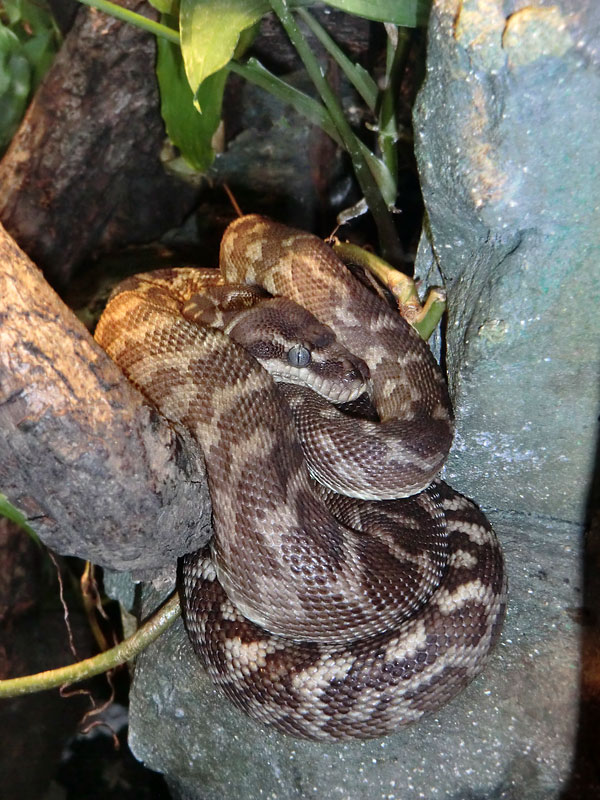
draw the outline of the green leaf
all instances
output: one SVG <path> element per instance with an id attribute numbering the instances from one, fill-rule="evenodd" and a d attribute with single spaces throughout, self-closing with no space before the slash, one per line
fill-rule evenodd
<path id="1" fill-rule="evenodd" d="M 321 128 L 339 145 L 343 147 L 342 141 L 336 129 L 326 108 L 318 101 L 274 75 L 260 63 L 257 59 L 252 57 L 245 64 L 231 63 L 229 69 L 249 81 L 269 92 L 274 96 L 293 107 L 298 113 L 302 115 L 311 123 Z"/>
<path id="2" fill-rule="evenodd" d="M 18 37 L 10 30 L 0 24 L 0 154 L 9 143 L 16 130 L 25 110 L 31 86 L 31 69 Z"/>
<path id="3" fill-rule="evenodd" d="M 180 48 L 176 45 L 158 37 L 157 75 L 160 87 L 161 109 L 168 136 L 180 151 L 184 159 L 193 169 L 202 172 L 208 168 L 214 159 L 212 140 L 220 121 L 223 94 L 227 72 L 223 69 L 206 79 L 198 91 L 198 99 L 203 110 L 201 115 L 194 106 L 194 96 L 187 79 Z"/>
<path id="4" fill-rule="evenodd" d="M 18 525 L 29 534 L 29 535 L 36 543 L 40 544 L 39 538 L 35 532 L 27 523 L 26 518 L 23 513 L 9 502 L 7 497 L 0 492 L 0 516 L 5 517 Z"/>
<path id="5" fill-rule="evenodd" d="M 179 5 L 178 0 L 149 0 L 151 6 L 158 10 L 161 14 L 165 14 L 176 15 L 178 6 Z"/>
<path id="6" fill-rule="evenodd" d="M 432 0 L 327 0 L 327 4 L 351 14 L 378 21 L 389 22 L 406 27 L 416 27 L 426 25 Z"/>
<path id="7" fill-rule="evenodd" d="M 180 14 L 181 46 L 186 72 L 190 85 L 194 91 L 211 75 L 217 72 L 227 65 L 236 50 L 241 33 L 255 25 L 269 8 L 268 3 L 263 0 L 182 0 Z M 195 97 L 197 108 L 202 109 L 201 97 Z"/>

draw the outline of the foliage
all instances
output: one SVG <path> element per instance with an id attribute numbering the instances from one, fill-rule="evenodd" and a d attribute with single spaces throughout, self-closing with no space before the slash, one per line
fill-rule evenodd
<path id="1" fill-rule="evenodd" d="M 190 166 L 199 171 L 205 170 L 215 157 L 212 142 L 218 127 L 226 76 L 232 71 L 261 86 L 292 106 L 334 139 L 350 156 L 357 179 L 364 196 L 363 206 L 371 211 L 378 227 L 382 253 L 394 264 L 400 250 L 390 214 L 397 194 L 396 157 L 395 91 L 406 40 L 398 26 L 415 26 L 425 24 L 432 0 L 332 0 L 325 4 L 373 20 L 384 22 L 388 38 L 386 68 L 379 88 L 367 72 L 348 58 L 309 12 L 308 7 L 316 4 L 310 0 L 150 0 L 163 16 L 160 24 L 103 0 L 79 0 L 155 33 L 167 41 L 159 44 L 158 73 L 162 98 L 162 109 L 168 134 Z M 262 16 L 271 11 L 276 14 L 302 60 L 320 98 L 316 99 L 295 89 L 273 74 L 255 59 L 244 60 L 243 55 L 252 41 Z M 378 131 L 376 151 L 371 151 L 349 125 L 337 98 L 324 77 L 321 65 L 311 50 L 298 23 L 299 18 L 308 26 L 353 85 L 375 117 L 374 129 Z"/>
<path id="2" fill-rule="evenodd" d="M 292 39 L 288 22 L 293 22 L 287 6 L 293 7 L 339 65 L 371 111 L 376 113 L 381 106 L 381 95 L 374 81 L 364 69 L 347 58 L 327 33 L 304 7 L 315 4 L 304 0 L 287 3 L 268 2 L 263 0 L 152 0 L 164 12 L 166 4 L 171 2 L 178 5 L 182 58 L 197 110 L 212 118 L 205 130 L 205 138 L 216 129 L 217 119 L 214 111 L 220 107 L 224 83 L 215 80 L 211 86 L 207 81 L 222 70 L 231 69 L 275 94 L 309 117 L 312 122 L 318 124 L 340 144 L 348 149 L 336 118 L 336 111 L 306 95 L 287 85 L 254 59 L 242 64 L 240 58 L 252 39 L 258 22 L 269 10 L 277 13 Z M 412 26 L 425 23 L 430 0 L 336 0 L 327 4 L 354 14 L 395 25 Z M 392 206 L 395 199 L 395 175 L 391 173 L 390 164 L 366 150 L 359 139 L 358 144 L 387 206 Z M 176 140 L 184 138 L 177 133 L 189 120 L 174 120 L 172 116 L 165 120 L 183 154 L 190 163 L 197 164 L 197 159 Z M 181 78 L 180 65 L 175 65 L 170 75 L 162 73 L 161 90 L 177 92 L 176 84 Z M 394 58 L 388 58 L 388 68 L 383 79 L 384 86 L 388 87 L 393 79 Z M 389 30 L 392 54 L 402 43 L 394 28 Z M 178 13 L 174 4 L 170 11 L 173 16 Z M 381 153 L 389 152 L 389 148 L 379 146 Z M 390 135 L 388 113 L 387 126 Z M 288 24 L 284 21 L 287 12 Z"/>
<path id="3" fill-rule="evenodd" d="M 219 70 L 206 78 L 194 94 L 187 79 L 180 47 L 172 42 L 162 38 L 158 38 L 157 64 L 156 69 L 161 98 L 161 110 L 168 136 L 181 153 L 185 161 L 195 170 L 202 172 L 212 163 L 214 152 L 212 141 L 220 121 L 222 100 L 227 74 L 225 70 Z M 173 18 L 164 13 L 163 21 L 172 23 Z"/>
<path id="4" fill-rule="evenodd" d="M 220 123 L 222 101 L 227 75 L 231 70 L 273 93 L 318 125 L 349 153 L 364 199 L 355 213 L 362 213 L 368 206 L 378 226 L 382 254 L 395 264 L 401 249 L 388 211 L 393 210 L 397 192 L 396 151 L 395 88 L 406 40 L 399 26 L 412 27 L 425 24 L 432 0 L 329 0 L 326 5 L 385 24 L 388 39 L 386 69 L 378 87 L 367 71 L 347 57 L 307 9 L 316 3 L 312 0 L 150 0 L 162 15 L 160 24 L 107 0 L 79 0 L 151 32 L 158 36 L 157 74 L 161 92 L 162 112 L 168 134 L 191 169 L 203 173 L 215 157 L 213 141 Z M 59 34 L 44 0 L 0 0 L 0 153 L 6 147 L 21 118 L 30 95 L 39 82 L 58 46 Z M 255 36 L 261 18 L 271 10 L 276 14 L 298 52 L 320 96 L 320 101 L 291 87 L 254 59 L 243 60 L 243 55 Z M 350 126 L 296 20 L 302 19 L 354 86 L 373 115 L 378 144 L 373 152 Z"/>
<path id="5" fill-rule="evenodd" d="M 0 5 L 0 154 L 5 150 L 18 126 L 26 108 L 29 98 L 41 80 L 58 49 L 60 42 L 60 35 L 50 11 L 44 0 L 1 0 Z"/>
<path id="6" fill-rule="evenodd" d="M 23 513 L 9 502 L 7 498 L 4 494 L 0 493 L 0 517 L 5 517 L 18 525 L 22 529 L 39 545 L 40 543 L 38 536 L 33 529 L 29 526 Z"/>

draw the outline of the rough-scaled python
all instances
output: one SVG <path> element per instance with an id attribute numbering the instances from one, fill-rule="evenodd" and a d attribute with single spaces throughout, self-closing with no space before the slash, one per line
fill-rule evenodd
<path id="1" fill-rule="evenodd" d="M 235 704 L 256 719 L 293 735 L 321 740 L 380 736 L 441 706 L 478 674 L 501 630 L 506 602 L 506 583 L 500 546 L 487 520 L 474 504 L 436 478 L 452 442 L 452 417 L 445 384 L 426 344 L 397 313 L 348 273 L 331 249 L 318 238 L 253 215 L 237 219 L 226 231 L 221 244 L 220 273 L 175 268 L 133 277 L 116 289 L 97 327 L 96 338 L 129 378 L 169 421 L 187 426 L 204 452 L 213 509 L 214 539 L 206 549 L 182 559 L 181 597 L 188 636 L 210 675 Z M 335 406 L 320 396 L 332 390 Z M 231 290 L 228 285 L 242 283 L 250 288 Z M 288 300 L 262 299 L 268 293 Z M 312 390 L 302 385 L 308 372 Z"/>

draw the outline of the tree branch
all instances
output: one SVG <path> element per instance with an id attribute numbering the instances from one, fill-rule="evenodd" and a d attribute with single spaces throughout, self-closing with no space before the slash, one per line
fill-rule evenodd
<path id="1" fill-rule="evenodd" d="M 175 563 L 178 556 L 202 547 L 210 533 L 210 505 L 204 477 L 203 460 L 199 449 L 184 430 L 177 431 L 151 409 L 94 341 L 85 328 L 46 283 L 41 274 L 0 225 L 0 490 L 25 516 L 29 524 L 49 547 L 62 554 L 74 555 L 118 570 L 156 570 Z"/>

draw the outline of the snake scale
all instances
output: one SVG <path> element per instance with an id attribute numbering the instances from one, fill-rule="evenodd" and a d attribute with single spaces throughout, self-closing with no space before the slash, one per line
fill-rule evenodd
<path id="1" fill-rule="evenodd" d="M 236 705 L 256 719 L 298 737 L 323 740 L 379 737 L 440 707 L 480 672 L 501 630 L 506 604 L 506 585 L 501 548 L 487 520 L 475 505 L 437 478 L 451 445 L 453 424 L 446 386 L 426 343 L 386 303 L 354 278 L 325 243 L 314 236 L 250 214 L 231 223 L 221 243 L 220 272 L 177 267 L 132 277 L 116 288 L 97 327 L 96 338 L 129 379 L 168 420 L 187 427 L 204 452 L 213 510 L 214 538 L 205 549 L 182 558 L 180 591 L 186 627 L 193 646 L 212 679 Z"/>

